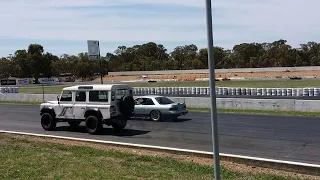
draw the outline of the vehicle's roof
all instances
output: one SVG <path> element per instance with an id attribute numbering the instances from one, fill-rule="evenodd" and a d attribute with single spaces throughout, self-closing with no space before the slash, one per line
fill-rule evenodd
<path id="1" fill-rule="evenodd" d="M 92 87 L 92 89 L 87 89 L 90 90 L 111 90 L 112 87 L 119 87 L 119 88 L 123 87 L 127 87 L 131 88 L 131 86 L 126 84 L 90 84 L 86 85 L 77 85 L 63 88 L 63 90 L 69 90 L 73 91 L 75 90 L 79 90 L 79 87 Z"/>
<path id="2" fill-rule="evenodd" d="M 145 95 L 141 96 L 135 96 L 135 98 L 155 98 L 160 97 L 164 97 L 166 96 L 154 95 Z"/>

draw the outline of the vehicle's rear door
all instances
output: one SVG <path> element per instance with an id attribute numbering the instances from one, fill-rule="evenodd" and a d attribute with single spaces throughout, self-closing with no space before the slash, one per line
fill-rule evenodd
<path id="1" fill-rule="evenodd" d="M 157 109 L 155 106 L 155 102 L 154 104 L 153 99 L 149 98 L 145 98 L 144 105 L 144 114 L 147 116 L 149 116 L 152 110 Z"/>
<path id="2" fill-rule="evenodd" d="M 135 100 L 135 105 L 134 116 L 139 117 L 141 117 L 144 113 L 144 107 L 143 103 L 144 105 L 143 101 L 144 102 L 143 98 L 138 98 L 136 99 Z"/>

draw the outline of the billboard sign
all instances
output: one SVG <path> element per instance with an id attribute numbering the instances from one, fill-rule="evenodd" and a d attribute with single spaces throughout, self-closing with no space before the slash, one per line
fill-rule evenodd
<path id="1" fill-rule="evenodd" d="M 17 84 L 20 85 L 26 85 L 31 84 L 29 82 L 31 81 L 27 78 L 23 78 L 25 79 L 17 79 Z"/>
<path id="2" fill-rule="evenodd" d="M 95 40 L 89 40 L 87 41 L 88 47 L 88 55 L 90 60 L 97 59 L 99 59 L 100 55 L 100 52 L 99 41 Z"/>
<path id="3" fill-rule="evenodd" d="M 53 77 L 51 78 L 39 78 L 38 80 L 40 84 L 58 84 L 59 82 L 58 83 L 58 78 Z"/>
<path id="4" fill-rule="evenodd" d="M 17 84 L 16 80 L 10 79 L 11 80 L 7 79 L 2 79 L 1 81 L 1 85 L 17 85 Z"/>

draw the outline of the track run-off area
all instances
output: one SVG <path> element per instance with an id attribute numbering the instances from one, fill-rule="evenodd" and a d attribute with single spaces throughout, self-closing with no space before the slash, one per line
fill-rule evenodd
<path id="1" fill-rule="evenodd" d="M 87 139 L 97 141 L 103 141 L 151 146 L 189 150 L 190 151 L 212 152 L 211 122 L 209 113 L 191 112 L 175 121 L 165 120 L 162 122 L 154 122 L 142 119 L 134 119 L 129 121 L 127 126 L 123 132 L 116 133 L 111 127 L 105 126 L 102 135 L 91 135 L 86 132 L 83 123 L 77 128 L 71 129 L 67 123 L 58 123 L 56 131 L 44 131 L 40 123 L 39 106 L 29 105 L 10 105 L 0 104 L 0 132 L 19 132 L 35 134 L 49 135 L 63 137 Z M 316 117 L 305 117 L 262 115 L 226 114 L 218 114 L 220 153 L 226 154 L 269 159 L 279 161 L 287 161 L 320 166 L 320 118 Z"/>

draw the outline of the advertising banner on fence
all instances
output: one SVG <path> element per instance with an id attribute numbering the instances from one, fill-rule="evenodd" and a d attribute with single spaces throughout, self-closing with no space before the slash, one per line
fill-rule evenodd
<path id="1" fill-rule="evenodd" d="M 25 79 L 17 79 L 17 84 L 20 85 L 26 85 L 30 84 L 30 80 L 27 78 L 23 78 Z"/>
<path id="2" fill-rule="evenodd" d="M 7 79 L 2 79 L 1 81 L 1 85 L 16 85 L 17 84 L 15 79 L 9 79 L 11 80 Z"/>
<path id="3" fill-rule="evenodd" d="M 38 79 L 40 84 L 58 84 L 59 82 L 58 78 L 54 77 L 50 77 L 52 78 L 40 78 Z"/>

